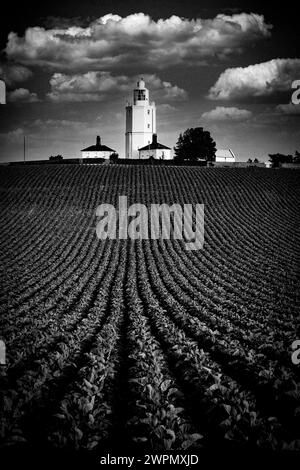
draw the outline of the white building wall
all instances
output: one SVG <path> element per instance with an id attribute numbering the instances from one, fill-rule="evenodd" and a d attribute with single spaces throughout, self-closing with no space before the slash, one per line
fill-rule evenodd
<path id="1" fill-rule="evenodd" d="M 142 159 L 148 159 L 151 157 L 158 159 L 170 160 L 172 158 L 171 153 L 171 149 L 155 149 L 151 150 L 146 149 L 148 150 L 140 150 L 139 153 L 139 158 Z"/>
<path id="2" fill-rule="evenodd" d="M 126 158 L 138 158 L 138 149 L 152 142 L 152 137 L 155 132 L 156 134 L 156 109 L 154 104 L 145 106 L 135 105 L 126 106 Z"/>
<path id="3" fill-rule="evenodd" d="M 84 158 L 104 158 L 108 159 L 110 156 L 110 155 L 114 153 L 113 151 L 82 151 L 81 153 L 81 157 Z"/>
<path id="4" fill-rule="evenodd" d="M 218 162 L 230 162 L 232 163 L 236 161 L 236 158 L 234 154 L 231 149 L 219 149 L 216 151 L 215 158 L 216 156 L 215 161 Z"/>
<path id="5" fill-rule="evenodd" d="M 235 158 L 231 156 L 216 156 L 216 157 L 215 161 L 218 162 L 235 162 Z"/>

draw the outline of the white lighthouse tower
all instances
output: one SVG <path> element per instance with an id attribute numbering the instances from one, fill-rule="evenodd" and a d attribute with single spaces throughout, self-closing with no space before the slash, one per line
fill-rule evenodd
<path id="1" fill-rule="evenodd" d="M 149 90 L 144 86 L 146 85 L 142 77 L 137 83 L 137 87 L 133 92 L 133 104 L 128 104 L 126 107 L 126 111 L 125 156 L 127 158 L 139 158 L 139 154 L 138 149 L 144 147 L 152 142 L 152 138 L 153 134 L 156 134 L 156 110 L 154 102 L 150 103 L 149 100 Z"/>

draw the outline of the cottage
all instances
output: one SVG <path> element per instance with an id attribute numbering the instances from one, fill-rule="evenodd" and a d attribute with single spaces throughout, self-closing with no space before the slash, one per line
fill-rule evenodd
<path id="1" fill-rule="evenodd" d="M 109 159 L 110 156 L 114 153 L 115 153 L 115 150 L 108 147 L 109 146 L 103 145 L 101 144 L 101 140 L 100 136 L 97 136 L 96 140 L 96 144 L 81 150 L 81 154 L 82 158 L 100 158 Z"/>
<path id="2" fill-rule="evenodd" d="M 215 162 L 218 163 L 220 162 L 225 163 L 234 163 L 236 160 L 236 158 L 234 154 L 231 149 L 219 149 L 216 151 L 215 158 Z"/>
<path id="3" fill-rule="evenodd" d="M 154 158 L 155 159 L 165 159 L 167 160 L 171 159 L 171 149 L 165 145 L 161 144 L 157 141 L 157 134 L 153 134 L 152 138 L 152 142 L 145 146 L 139 149 L 139 158 L 142 159 Z"/>

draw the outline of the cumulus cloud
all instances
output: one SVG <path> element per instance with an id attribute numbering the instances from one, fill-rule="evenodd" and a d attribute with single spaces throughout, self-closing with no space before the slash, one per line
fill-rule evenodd
<path id="1" fill-rule="evenodd" d="M 146 85 L 150 90 L 151 95 L 150 98 L 154 100 L 166 101 L 170 102 L 183 101 L 187 100 L 188 94 L 185 90 L 181 88 L 176 85 L 174 85 L 170 82 L 161 80 L 159 77 L 154 74 L 147 74 L 142 77 L 146 80 Z M 130 92 L 132 89 L 132 81 L 130 80 Z M 136 77 L 136 81 L 138 77 Z"/>
<path id="2" fill-rule="evenodd" d="M 59 129 L 63 129 L 65 130 L 66 128 L 79 130 L 83 128 L 84 124 L 87 122 L 83 121 L 78 121 L 63 119 L 40 119 L 40 118 L 33 121 L 29 124 L 31 128 L 36 128 L 39 130 Z"/>
<path id="3" fill-rule="evenodd" d="M 266 62 L 245 67 L 228 68 L 222 73 L 213 87 L 209 90 L 209 98 L 215 100 L 228 100 L 245 98 L 250 97 L 270 96 L 279 92 L 291 90 L 292 82 L 300 76 L 300 59 L 274 59 Z"/>
<path id="4" fill-rule="evenodd" d="M 163 104 L 159 104 L 157 107 L 157 108 L 160 112 L 167 113 L 173 113 L 173 112 L 178 110 L 178 108 L 174 106 L 167 103 Z"/>
<path id="5" fill-rule="evenodd" d="M 2 144 L 12 143 L 21 142 L 21 138 L 23 140 L 24 133 L 24 129 L 20 127 L 5 133 L 0 133 L 0 142 L 4 143 Z"/>
<path id="6" fill-rule="evenodd" d="M 23 88 L 19 88 L 17 89 L 12 91 L 8 93 L 8 101 L 12 103 L 20 102 L 23 103 L 31 103 L 39 101 L 39 100 L 36 93 L 32 93 L 27 89 Z"/>
<path id="7" fill-rule="evenodd" d="M 0 78 L 5 81 L 7 85 L 11 85 L 17 82 L 21 82 L 25 81 L 32 76 L 32 73 L 28 68 L 21 65 L 6 63 L 8 64 L 0 64 Z"/>
<path id="8" fill-rule="evenodd" d="M 206 112 L 202 114 L 201 118 L 207 121 L 231 121 L 238 122 L 246 120 L 252 117 L 252 112 L 248 110 L 236 108 L 237 107 L 217 107 L 210 111 Z"/>
<path id="9" fill-rule="evenodd" d="M 124 76 L 113 76 L 108 72 L 99 72 L 91 71 L 84 74 L 68 75 L 60 73 L 55 73 L 50 80 L 51 91 L 47 95 L 50 100 L 55 102 L 66 101 L 102 101 L 110 94 L 118 92 L 123 94 L 128 92 L 129 88 L 128 89 L 129 84 L 128 77 Z"/>
<path id="10" fill-rule="evenodd" d="M 102 101 L 114 97 L 129 94 L 132 90 L 138 77 L 133 78 L 123 75 L 117 76 L 113 76 L 108 72 L 91 71 L 84 74 L 77 74 L 69 75 L 60 73 L 56 73 L 51 77 L 50 82 L 51 91 L 47 94 L 47 98 L 51 101 L 56 102 L 62 102 L 66 101 L 73 102 Z M 151 92 L 151 99 L 157 99 L 169 101 L 178 101 L 187 99 L 187 95 L 186 91 L 176 85 L 173 85 L 169 82 L 163 81 L 155 75 L 144 75 L 146 86 L 150 88 Z"/>
<path id="11" fill-rule="evenodd" d="M 149 16 L 142 13 L 136 13 L 125 17 L 109 14 L 99 18 L 85 27 L 75 25 L 62 27 L 46 28 L 37 26 L 28 28 L 23 37 L 19 37 L 14 31 L 9 34 L 6 49 L 7 56 L 25 65 L 34 65 L 46 67 L 54 71 L 68 71 L 111 70 L 119 67 L 151 69 L 164 69 L 171 65 L 188 64 L 192 65 L 205 63 L 209 60 L 223 59 L 233 54 L 241 53 L 245 48 L 270 35 L 271 26 L 265 23 L 263 15 L 245 13 L 229 15 L 220 14 L 212 19 L 185 19 L 174 15 L 167 19 L 152 20 Z"/>
<path id="12" fill-rule="evenodd" d="M 295 105 L 291 103 L 287 104 L 281 104 L 276 107 L 276 111 L 280 114 L 293 116 L 294 115 L 299 115 L 300 117 L 300 105 Z"/>
<path id="13" fill-rule="evenodd" d="M 50 15 L 43 19 L 42 25 L 48 29 L 60 28 L 67 29 L 68 27 L 77 26 L 88 26 L 90 22 L 90 21 L 89 17 L 80 17 L 82 16 L 70 17 L 56 16 Z"/>

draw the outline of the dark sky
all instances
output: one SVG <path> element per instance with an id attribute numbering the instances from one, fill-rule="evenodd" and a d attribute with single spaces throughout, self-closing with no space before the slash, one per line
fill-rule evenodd
<path id="1" fill-rule="evenodd" d="M 78 1 L 54 0 L 45 4 L 29 0 L 25 2 L 9 2 L 1 19 L 1 51 L 0 74 L 7 84 L 7 104 L 0 106 L 0 160 L 20 158 L 23 135 L 27 136 L 29 152 L 32 158 L 48 158 L 49 154 L 63 153 L 65 157 L 78 156 L 82 146 L 93 143 L 96 134 L 100 132 L 105 143 L 117 149 L 121 156 L 124 150 L 125 100 L 129 99 L 137 77 L 143 73 L 157 107 L 159 140 L 173 148 L 179 133 L 189 127 L 202 126 L 210 130 L 219 148 L 231 147 L 240 160 L 256 156 L 264 161 L 269 153 L 279 151 L 291 153 L 300 148 L 299 110 L 290 104 L 292 81 L 300 79 L 299 20 L 295 3 L 289 2 L 280 5 L 246 1 L 142 0 L 138 2 L 131 0 L 92 0 Z M 110 13 L 124 18 L 137 13 L 151 16 L 152 22 L 132 36 L 130 29 L 123 28 L 119 19 L 113 19 L 118 28 L 98 29 L 87 45 L 88 38 L 70 32 L 70 28 L 78 27 L 88 35 L 88 29 L 98 19 Z M 174 15 L 187 20 L 180 23 L 175 33 L 165 21 L 161 31 L 158 27 L 160 19 L 166 20 Z M 192 29 L 192 20 L 204 25 L 203 34 Z M 255 17 L 251 13 L 265 17 L 260 27 L 255 24 Z M 10 47 L 6 49 L 8 36 L 12 31 L 17 34 L 10 42 Z M 56 37 L 53 29 L 61 31 L 56 46 Z M 38 37 L 35 28 L 43 32 Z M 136 25 L 131 18 L 130 28 Z"/>

